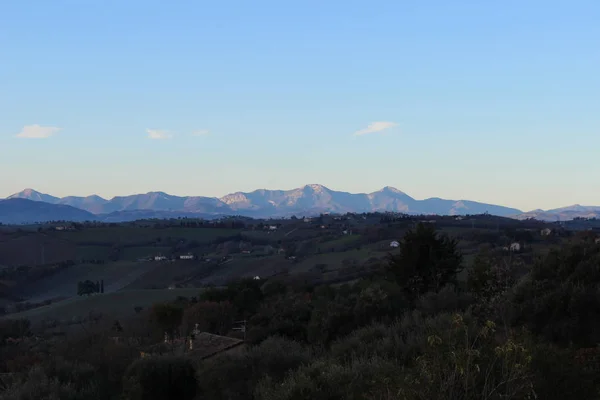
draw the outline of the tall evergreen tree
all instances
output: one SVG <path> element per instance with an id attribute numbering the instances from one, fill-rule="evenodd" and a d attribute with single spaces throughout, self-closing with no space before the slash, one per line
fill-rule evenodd
<path id="1" fill-rule="evenodd" d="M 420 223 L 415 228 L 407 231 L 400 245 L 400 254 L 389 256 L 389 269 L 392 275 L 403 288 L 409 299 L 413 300 L 430 291 L 437 291 L 449 283 L 455 283 L 457 274 L 462 270 L 462 255 L 457 249 L 457 241 L 445 235 L 438 234 L 432 225 Z"/>

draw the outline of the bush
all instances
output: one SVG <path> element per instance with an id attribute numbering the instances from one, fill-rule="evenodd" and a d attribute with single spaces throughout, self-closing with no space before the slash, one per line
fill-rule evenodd
<path id="1" fill-rule="evenodd" d="M 45 368 L 40 365 L 34 366 L 22 380 L 13 383 L 2 395 L 2 399 L 11 400 L 36 400 L 40 399 L 59 400 L 100 400 L 104 398 L 101 393 L 98 383 L 94 378 L 94 370 L 92 366 L 84 364 L 75 364 L 66 362 L 61 360 L 57 360 L 57 364 L 50 368 Z"/>
<path id="2" fill-rule="evenodd" d="M 474 302 L 473 296 L 469 293 L 459 293 L 453 285 L 448 285 L 438 292 L 430 292 L 420 297 L 417 301 L 415 307 L 419 311 L 426 316 L 432 316 L 442 313 L 464 311 Z"/>
<path id="3" fill-rule="evenodd" d="M 257 387 L 255 391 L 255 400 L 285 400 L 306 399 L 319 400 L 342 399 L 347 400 L 371 398 L 383 398 L 397 385 L 402 373 L 401 368 L 396 364 L 376 357 L 366 359 L 358 359 L 348 364 L 342 364 L 330 359 L 319 360 L 307 366 L 304 366 L 293 372 L 280 384 L 269 377 L 264 378 Z"/>
<path id="4" fill-rule="evenodd" d="M 442 400 L 451 399 L 471 400 L 522 399 L 534 395 L 533 388 L 530 351 L 519 337 L 509 336 L 500 342 L 496 341 L 495 325 L 489 321 L 481 326 L 475 326 L 464 319 L 462 315 L 456 314 L 453 318 L 452 325 L 445 327 L 444 331 L 432 332 L 427 338 L 427 345 L 424 352 L 416 358 L 414 366 L 407 374 L 399 391 L 400 397 L 407 399 L 438 399 Z"/>
<path id="5" fill-rule="evenodd" d="M 195 327 L 197 323 L 199 330 L 216 334 L 225 335 L 231 330 L 235 320 L 235 308 L 228 302 L 211 302 L 205 301 L 196 304 L 186 309 L 183 314 L 182 320 L 181 331 L 183 335 L 189 335 Z"/>
<path id="6" fill-rule="evenodd" d="M 332 343 L 330 353 L 335 359 L 348 362 L 356 358 L 365 358 L 376 356 L 391 360 L 401 365 L 410 366 L 414 359 L 425 352 L 428 342 L 428 338 L 432 333 L 436 332 L 446 339 L 445 335 L 449 333 L 447 327 L 452 325 L 452 314 L 441 314 L 434 317 L 425 317 L 417 311 L 406 314 L 400 319 L 388 326 L 377 324 L 372 325 L 356 330 L 349 335 Z"/>
<path id="7" fill-rule="evenodd" d="M 161 400 L 168 399 L 191 400 L 195 398 L 197 386 L 195 374 L 195 369 L 191 361 L 187 359 L 179 357 L 152 357 L 137 360 L 133 362 L 125 374 L 124 379 L 124 394 L 126 399 L 133 400 L 153 400 L 151 399 Z"/>
<path id="8" fill-rule="evenodd" d="M 272 381 L 279 382 L 291 370 L 308 363 L 312 357 L 312 351 L 297 342 L 279 337 L 271 337 L 260 344 L 239 355 L 226 355 L 214 358 L 202 364 L 198 372 L 200 389 L 203 396 L 212 399 L 238 399 L 243 400 L 251 398 L 255 387 L 261 378 L 269 376 Z"/>
<path id="9" fill-rule="evenodd" d="M 518 284 L 511 295 L 513 324 L 526 326 L 534 333 L 542 335 L 549 340 L 566 347 L 571 343 L 579 347 L 590 347 L 600 343 L 600 246 L 576 244 L 565 247 L 557 251 L 553 251 L 546 257 L 535 264 L 529 276 Z"/>

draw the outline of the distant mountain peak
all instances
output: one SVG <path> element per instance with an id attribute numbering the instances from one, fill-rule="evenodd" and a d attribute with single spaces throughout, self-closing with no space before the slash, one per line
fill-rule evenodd
<path id="1" fill-rule="evenodd" d="M 326 191 L 329 189 L 324 186 L 320 184 L 309 184 L 304 186 L 304 189 L 309 189 L 315 192 L 321 192 Z"/>
<path id="2" fill-rule="evenodd" d="M 399 194 L 405 194 L 405 193 L 398 189 L 394 187 L 390 186 L 386 186 L 380 191 L 383 192 L 389 192 Z"/>
<path id="3" fill-rule="evenodd" d="M 46 194 L 37 191 L 31 188 L 27 188 L 22 191 L 14 194 L 8 197 L 7 199 L 13 199 L 17 198 L 50 203 L 56 203 L 59 199 L 59 198 Z"/>
<path id="4" fill-rule="evenodd" d="M 26 196 L 39 195 L 43 195 L 43 193 L 37 191 L 31 188 L 27 188 L 19 192 L 14 194 L 8 197 L 10 198 L 17 197 L 15 196 L 21 195 Z"/>

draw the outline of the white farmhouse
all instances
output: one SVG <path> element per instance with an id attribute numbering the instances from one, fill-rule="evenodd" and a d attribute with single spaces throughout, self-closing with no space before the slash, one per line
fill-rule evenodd
<path id="1" fill-rule="evenodd" d="M 515 242 L 510 245 L 510 251 L 513 252 L 519 252 L 521 250 L 521 246 L 520 243 L 516 242 Z"/>
<path id="2" fill-rule="evenodd" d="M 394 248 L 398 248 L 400 245 L 401 244 L 397 241 L 395 240 L 390 243 L 390 247 Z"/>
<path id="3" fill-rule="evenodd" d="M 192 254 L 189 254 L 185 255 L 181 255 L 178 257 L 182 260 L 192 260 L 194 259 L 194 255 Z"/>
<path id="4" fill-rule="evenodd" d="M 542 230 L 541 231 L 541 236 L 547 236 L 551 235 L 552 231 L 550 228 L 546 228 Z"/>

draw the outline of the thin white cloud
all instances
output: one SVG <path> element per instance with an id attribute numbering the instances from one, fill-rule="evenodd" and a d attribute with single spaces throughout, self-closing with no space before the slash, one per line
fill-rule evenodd
<path id="1" fill-rule="evenodd" d="M 353 136 L 358 136 L 375 133 L 383 131 L 390 128 L 396 127 L 399 124 L 392 122 L 378 121 L 380 122 L 374 122 L 370 124 L 365 128 L 355 132 Z"/>
<path id="2" fill-rule="evenodd" d="M 146 132 L 148 136 L 148 138 L 153 139 L 168 139 L 172 138 L 173 135 L 169 132 L 164 130 L 160 130 L 146 129 Z"/>
<path id="3" fill-rule="evenodd" d="M 192 132 L 192 136 L 205 136 L 210 134 L 210 131 L 205 129 L 201 130 L 199 130 Z"/>
<path id="4" fill-rule="evenodd" d="M 33 138 L 38 139 L 47 138 L 52 136 L 62 129 L 57 127 L 41 126 L 37 124 L 33 124 L 35 125 L 30 125 L 24 126 L 20 132 L 15 137 L 22 138 Z"/>

